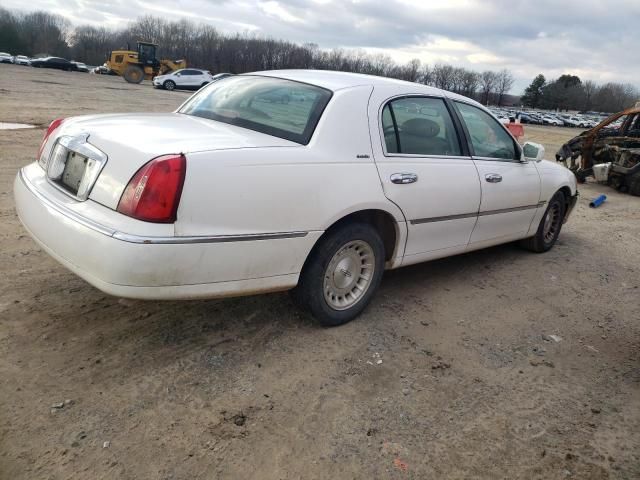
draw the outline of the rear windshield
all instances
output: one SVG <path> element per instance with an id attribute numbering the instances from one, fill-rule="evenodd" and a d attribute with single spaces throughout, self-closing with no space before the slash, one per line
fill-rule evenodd
<path id="1" fill-rule="evenodd" d="M 226 77 L 195 94 L 178 112 L 235 125 L 302 144 L 308 144 L 323 111 L 331 97 L 331 91 L 319 87 L 283 79 L 248 75 Z"/>

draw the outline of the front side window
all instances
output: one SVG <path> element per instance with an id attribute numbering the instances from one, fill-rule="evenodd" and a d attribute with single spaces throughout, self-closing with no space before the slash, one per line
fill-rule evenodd
<path id="1" fill-rule="evenodd" d="M 382 127 L 387 153 L 395 153 L 421 155 L 448 156 L 461 156 L 461 148 L 453 122 L 443 99 L 423 97 L 406 97 L 389 102 L 384 108 L 382 114 Z"/>
<path id="2" fill-rule="evenodd" d="M 306 145 L 309 141 L 322 114 L 332 95 L 330 91 L 320 87 L 284 79 L 249 75 L 239 75 L 226 78 L 195 94 L 178 112 L 238 126 Z"/>
<path id="3" fill-rule="evenodd" d="M 481 157 L 511 160 L 516 159 L 516 148 L 513 139 L 505 130 L 496 119 L 483 110 L 465 103 L 456 102 L 458 109 L 467 128 L 474 151 L 475 157 Z"/>

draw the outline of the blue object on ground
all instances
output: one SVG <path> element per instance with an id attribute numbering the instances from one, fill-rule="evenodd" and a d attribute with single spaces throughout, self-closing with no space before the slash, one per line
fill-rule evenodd
<path id="1" fill-rule="evenodd" d="M 589 205 L 590 207 L 594 208 L 598 207 L 605 202 L 606 198 L 607 198 L 606 195 L 603 194 L 599 196 L 591 201 Z"/>

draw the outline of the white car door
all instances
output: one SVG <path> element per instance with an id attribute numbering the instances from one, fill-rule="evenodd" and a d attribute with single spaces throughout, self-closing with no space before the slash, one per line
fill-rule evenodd
<path id="1" fill-rule="evenodd" d="M 385 195 L 403 211 L 407 221 L 408 236 L 403 265 L 440 257 L 465 250 L 476 221 L 480 200 L 480 183 L 475 165 L 459 136 L 450 107 L 445 99 L 437 96 L 411 95 L 390 98 L 386 90 L 375 88 L 370 101 L 369 116 L 374 155 Z"/>
<path id="2" fill-rule="evenodd" d="M 523 238 L 527 232 L 538 208 L 545 208 L 540 202 L 540 177 L 534 162 L 521 161 L 520 148 L 508 132 L 490 115 L 478 107 L 458 101 L 454 103 L 466 130 L 475 163 L 479 174 L 482 192 L 482 196 L 477 223 L 471 236 L 470 248 L 476 248 Z"/>
<path id="3" fill-rule="evenodd" d="M 194 77 L 191 70 L 186 69 L 181 72 L 180 81 L 180 86 L 185 87 L 193 87 L 193 79 Z"/>

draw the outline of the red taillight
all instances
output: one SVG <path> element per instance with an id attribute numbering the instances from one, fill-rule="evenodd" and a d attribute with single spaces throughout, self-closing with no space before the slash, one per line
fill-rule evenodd
<path id="1" fill-rule="evenodd" d="M 155 158 L 145 165 L 136 173 L 127 186 L 118 204 L 117 211 L 128 216 L 145 221 L 159 223 L 171 223 L 175 222 L 186 171 L 186 159 L 184 155 L 167 155 Z"/>
<path id="2" fill-rule="evenodd" d="M 39 149 L 37 159 L 39 161 L 42 154 L 45 146 L 50 136 L 63 122 L 65 118 L 59 118 L 52 121 L 46 131 L 44 135 L 43 140 Z"/>

